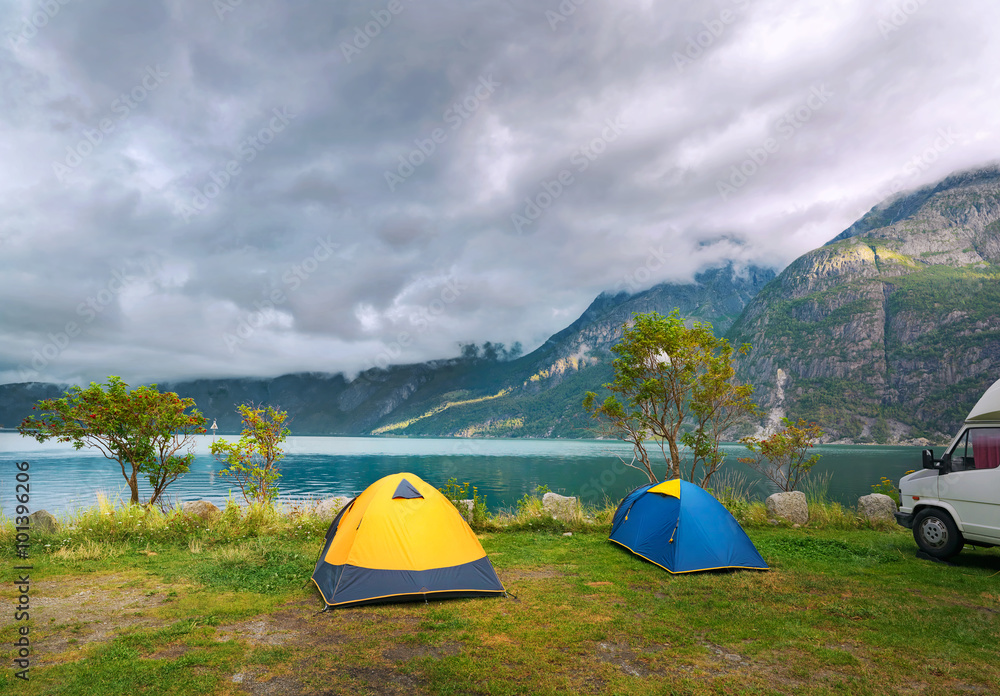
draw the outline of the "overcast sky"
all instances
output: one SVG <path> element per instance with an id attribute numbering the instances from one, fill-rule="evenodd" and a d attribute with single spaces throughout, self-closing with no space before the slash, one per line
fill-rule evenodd
<path id="1" fill-rule="evenodd" d="M 729 261 L 780 267 L 837 235 L 883 197 L 998 158 L 1000 6 L 993 0 L 659 2 L 624 0 L 375 0 L 371 2 L 224 0 L 9 0 L 0 5 L 0 382 L 101 380 L 114 373 L 132 382 L 314 371 L 351 373 L 375 365 L 456 356 L 459 342 L 522 342 L 527 352 L 574 320 L 600 292 L 690 280 L 697 271 Z"/>

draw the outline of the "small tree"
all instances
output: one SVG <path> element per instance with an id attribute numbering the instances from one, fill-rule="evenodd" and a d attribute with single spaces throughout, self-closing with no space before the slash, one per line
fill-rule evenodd
<path id="1" fill-rule="evenodd" d="M 806 455 L 823 433 L 818 424 L 799 419 L 793 426 L 791 419 L 782 418 L 784 427 L 766 438 L 748 437 L 739 440 L 754 456 L 737 459 L 768 478 L 781 490 L 786 492 L 795 490 L 804 477 L 820 459 L 820 454 Z"/>
<path id="2" fill-rule="evenodd" d="M 205 418 L 195 409 L 193 398 L 180 399 L 176 393 L 159 393 L 155 384 L 131 389 L 118 376 L 110 376 L 105 386 L 92 382 L 86 390 L 74 385 L 62 398 L 39 401 L 33 409 L 41 411 L 41 415 L 26 417 L 17 429 L 21 434 L 43 442 L 52 439 L 73 444 L 74 448 L 95 447 L 107 458 L 117 462 L 129 487 L 131 504 L 139 504 L 138 478 L 140 474 L 146 475 L 153 492 L 146 504 L 151 506 L 158 501 L 168 486 L 189 470 L 194 454 L 190 452 L 194 433 L 205 433 Z"/>
<path id="3" fill-rule="evenodd" d="M 633 456 L 630 465 L 645 472 L 651 482 L 658 481 L 649 455 L 648 442 L 653 438 L 668 466 L 668 478 L 685 478 L 693 482 L 700 471 L 700 485 L 704 487 L 725 460 L 720 445 L 723 433 L 754 412 L 756 407 L 752 400 L 753 386 L 736 383 L 733 363 L 733 349 L 725 338 L 715 338 L 710 323 L 695 322 L 688 328 L 676 309 L 665 317 L 656 312 L 635 315 L 632 324 L 624 326 L 622 340 L 611 349 L 618 357 L 613 361 L 615 380 L 603 386 L 612 393 L 598 405 L 595 392 L 587 392 L 582 406 L 593 418 L 603 420 L 603 432 L 633 445 Z M 681 456 L 681 446 L 690 448 L 690 467 Z M 742 355 L 750 349 L 745 343 L 738 351 Z"/>
<path id="4" fill-rule="evenodd" d="M 277 466 L 284 455 L 281 445 L 291 431 L 284 426 L 289 414 L 269 406 L 264 407 L 251 404 L 241 404 L 237 409 L 241 416 L 243 427 L 242 436 L 236 444 L 222 439 L 211 443 L 211 452 L 219 462 L 227 466 L 219 474 L 235 477 L 246 503 L 271 504 L 278 495 L 277 479 L 281 476 Z"/>

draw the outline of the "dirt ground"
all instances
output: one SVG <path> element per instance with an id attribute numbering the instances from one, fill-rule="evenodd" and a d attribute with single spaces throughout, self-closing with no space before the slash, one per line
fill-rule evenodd
<path id="1" fill-rule="evenodd" d="M 409 696 L 430 693 L 425 671 L 432 662 L 483 647 L 516 655 L 517 643 L 504 633 L 490 634 L 479 647 L 452 640 L 430 645 L 416 637 L 429 618 L 424 604 L 402 605 L 390 612 L 371 608 L 341 609 L 322 613 L 319 599 L 298 599 L 240 621 L 216 623 L 207 629 L 208 640 L 218 643 L 237 642 L 248 657 L 225 678 L 221 694 L 316 696 L 323 694 L 405 694 Z M 32 588 L 38 623 L 33 666 L 38 668 L 81 659 L 89 645 L 109 642 L 123 631 L 152 630 L 170 625 L 190 612 L 170 607 L 193 587 L 113 574 L 93 574 L 84 578 L 41 580 Z M 573 656 L 559 670 L 575 682 L 578 693 L 607 693 L 613 689 L 607 667 L 628 680 L 690 680 L 707 685 L 720 679 L 733 683 L 766 683 L 778 694 L 809 688 L 800 678 L 791 676 L 778 664 L 758 664 L 747 656 L 701 638 L 695 642 L 704 649 L 702 658 L 673 661 L 673 646 L 611 640 L 582 642 L 567 649 Z M 195 650 L 180 639 L 144 654 L 147 659 L 176 660 Z M 555 571 L 519 572 L 519 582 L 546 583 L 561 575 Z M 824 646 L 845 652 L 865 664 L 864 651 L 853 645 Z M 900 693 L 921 694 L 929 685 L 916 680 Z M 611 582 L 588 583 L 596 594 Z M 975 687 L 965 687 L 963 693 L 986 693 Z M 503 599 L 515 610 L 519 599 Z M 274 655 L 262 663 L 260 653 Z M 599 664 L 607 665 L 602 671 L 592 669 Z M 583 595 L 597 601 L 601 595 Z"/>
<path id="2" fill-rule="evenodd" d="M 222 693 L 232 694 L 312 696 L 344 692 L 345 679 L 354 694 L 406 694 L 410 696 L 427 693 L 425 680 L 406 665 L 416 659 L 422 663 L 460 654 L 466 646 L 459 641 L 427 645 L 412 641 L 422 619 L 411 606 L 389 614 L 354 608 L 321 613 L 319 601 L 297 600 L 281 605 L 270 612 L 239 621 L 214 626 L 213 640 L 220 642 L 239 641 L 249 652 L 259 648 L 287 648 L 287 658 L 265 668 L 255 664 L 231 673 Z M 34 644 L 35 668 L 81 659 L 87 645 L 109 641 L 123 631 L 161 628 L 175 621 L 161 618 L 174 598 L 192 588 L 114 575 L 92 575 L 82 585 L 80 578 L 43 580 L 34 587 L 33 605 L 39 618 L 38 639 Z M 639 678 L 661 673 L 649 660 L 668 646 L 656 645 L 639 647 L 618 642 L 584 643 L 584 662 L 610 664 L 623 674 Z M 356 648 L 358 628 L 362 626 L 369 637 L 375 632 L 382 647 L 376 653 L 368 652 L 351 666 L 332 667 L 322 658 L 334 651 Z M 753 668 L 748 660 L 705 642 L 713 659 L 712 673 L 716 675 Z M 176 660 L 193 649 L 178 642 L 157 648 L 145 656 L 149 659 Z M 582 690 L 597 693 L 606 691 L 607 683 L 599 675 L 585 678 Z M 501 648 L 517 647 L 509 635 L 490 635 L 485 644 Z M 550 571 L 524 574 L 523 580 L 543 582 L 559 575 Z M 324 680 L 333 687 L 324 688 Z"/>

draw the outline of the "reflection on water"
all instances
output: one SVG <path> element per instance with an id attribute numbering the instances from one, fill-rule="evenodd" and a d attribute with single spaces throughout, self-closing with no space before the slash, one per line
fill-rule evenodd
<path id="1" fill-rule="evenodd" d="M 647 479 L 641 472 L 624 467 L 618 457 L 630 458 L 630 447 L 619 442 L 587 440 L 419 439 L 362 437 L 289 437 L 280 481 L 281 499 L 287 501 L 356 494 L 379 477 L 408 470 L 440 488 L 451 478 L 474 485 L 492 509 L 514 506 L 519 498 L 542 484 L 561 494 L 581 496 L 588 503 L 600 503 L 606 496 L 616 501 Z M 75 451 L 69 445 L 50 443 L 41 444 L 13 433 L 0 433 L 0 507 L 10 517 L 14 502 L 14 462 L 27 460 L 31 466 L 31 509 L 44 509 L 57 513 L 94 505 L 96 491 L 127 500 L 128 491 L 118 465 L 91 448 Z M 919 467 L 920 448 L 908 447 L 822 446 L 815 449 L 823 456 L 815 471 L 831 475 L 829 498 L 851 505 L 884 475 L 896 482 L 905 471 Z M 221 466 L 209 455 L 210 436 L 199 437 L 192 471 L 167 489 L 171 501 L 206 499 L 222 505 L 230 494 L 239 499 L 239 490 L 233 481 L 216 473 Z M 751 482 L 760 477 L 735 461 L 746 451 L 737 444 L 725 447 L 728 457 L 725 469 L 744 473 Z M 762 497 L 769 491 L 761 482 L 755 492 Z"/>

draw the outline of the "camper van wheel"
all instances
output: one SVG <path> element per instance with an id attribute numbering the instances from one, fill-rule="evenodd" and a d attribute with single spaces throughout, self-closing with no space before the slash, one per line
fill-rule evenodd
<path id="1" fill-rule="evenodd" d="M 919 512 L 914 519 L 912 528 L 915 541 L 922 551 L 936 558 L 946 559 L 960 552 L 964 545 L 964 541 L 953 520 L 949 514 L 941 510 L 929 508 Z"/>

